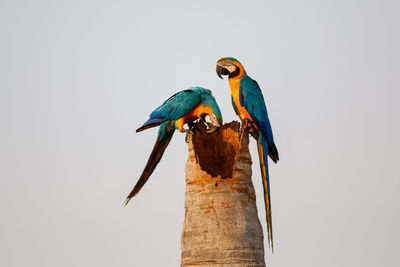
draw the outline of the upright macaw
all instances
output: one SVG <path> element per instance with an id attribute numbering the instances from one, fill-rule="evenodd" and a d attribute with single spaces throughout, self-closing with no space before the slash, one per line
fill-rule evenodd
<path id="1" fill-rule="evenodd" d="M 268 155 L 276 164 L 279 158 L 277 149 L 275 145 L 272 130 L 268 116 L 267 111 L 262 92 L 257 82 L 248 76 L 241 63 L 237 60 L 231 57 L 226 57 L 218 60 L 216 68 L 217 74 L 222 80 L 222 75 L 228 75 L 232 98 L 232 104 L 235 111 L 242 121 L 242 126 L 240 135 L 240 139 L 243 134 L 243 130 L 248 126 L 250 132 L 257 141 L 258 152 L 263 184 L 268 236 L 268 241 L 271 246 L 273 252 L 273 240 L 272 227 L 270 186 L 268 168 Z"/>
<path id="2" fill-rule="evenodd" d="M 192 87 L 190 89 L 178 92 L 172 96 L 150 114 L 150 118 L 135 132 L 140 132 L 149 128 L 160 125 L 157 139 L 149 159 L 138 181 L 126 199 L 125 205 L 139 192 L 150 176 L 159 162 L 174 133 L 175 129 L 188 133 L 192 130 L 183 128 L 184 124 L 189 124 L 199 119 L 206 123 L 208 127 L 207 132 L 210 133 L 216 130 L 222 123 L 222 115 L 215 99 L 210 90 L 199 87 Z"/>

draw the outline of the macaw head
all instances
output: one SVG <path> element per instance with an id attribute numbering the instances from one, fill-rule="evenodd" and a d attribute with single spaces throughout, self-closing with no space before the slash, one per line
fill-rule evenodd
<path id="1" fill-rule="evenodd" d="M 201 114 L 200 118 L 207 126 L 208 127 L 206 131 L 207 133 L 211 133 L 215 131 L 221 126 L 222 122 L 222 120 L 219 120 L 217 116 L 213 113 L 209 114 L 204 113 L 202 114 Z"/>
<path id="2" fill-rule="evenodd" d="M 229 79 L 237 77 L 241 77 L 246 74 L 244 68 L 240 62 L 236 59 L 231 57 L 225 57 L 218 60 L 216 66 L 216 71 L 218 76 L 222 79 L 223 79 L 221 75 L 228 75 Z"/>
<path id="3" fill-rule="evenodd" d="M 212 95 L 209 101 L 213 113 L 209 114 L 205 114 L 203 121 L 204 122 L 207 124 L 208 128 L 207 133 L 211 133 L 217 130 L 223 123 L 222 115 L 218 105 L 214 97 Z"/>

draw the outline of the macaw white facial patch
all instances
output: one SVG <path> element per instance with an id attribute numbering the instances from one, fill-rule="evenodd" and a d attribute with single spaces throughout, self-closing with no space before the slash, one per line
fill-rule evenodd
<path id="1" fill-rule="evenodd" d="M 236 70 L 236 66 L 232 63 L 234 62 L 230 60 L 226 60 L 219 62 L 216 64 L 224 68 L 230 72 L 231 73 L 232 73 Z"/>
<path id="2" fill-rule="evenodd" d="M 220 124 L 219 124 L 217 119 L 215 115 L 216 114 L 212 114 L 210 115 L 206 115 L 205 118 L 205 122 L 208 124 L 213 125 L 219 127 L 220 127 Z"/>
<path id="3" fill-rule="evenodd" d="M 232 64 L 233 65 L 231 65 L 225 68 L 231 73 L 232 73 L 236 70 L 236 66 Z"/>

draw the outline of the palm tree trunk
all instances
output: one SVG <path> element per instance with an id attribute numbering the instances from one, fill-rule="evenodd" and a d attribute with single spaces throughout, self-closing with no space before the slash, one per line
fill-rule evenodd
<path id="1" fill-rule="evenodd" d="M 251 179 L 251 158 L 248 147 L 249 139 L 248 132 L 244 134 L 241 144 L 239 144 L 238 136 L 239 122 L 233 122 L 224 125 L 217 131 L 211 134 L 205 133 L 204 126 L 199 125 L 202 129 L 202 133 L 197 133 L 193 136 L 188 135 L 189 153 L 186 169 L 185 218 L 181 240 L 181 266 L 265 266 L 264 258 L 263 231 L 257 213 L 255 192 Z"/>

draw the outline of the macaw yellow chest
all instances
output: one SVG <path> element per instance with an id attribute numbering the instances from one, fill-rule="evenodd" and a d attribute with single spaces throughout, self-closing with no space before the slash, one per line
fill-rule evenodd
<path id="1" fill-rule="evenodd" d="M 231 92 L 233 99 L 233 101 L 238 111 L 240 119 L 242 120 L 245 118 L 249 119 L 251 122 L 252 120 L 250 116 L 246 109 L 242 106 L 241 106 L 239 98 L 240 80 L 241 79 L 230 79 L 229 81 Z"/>

